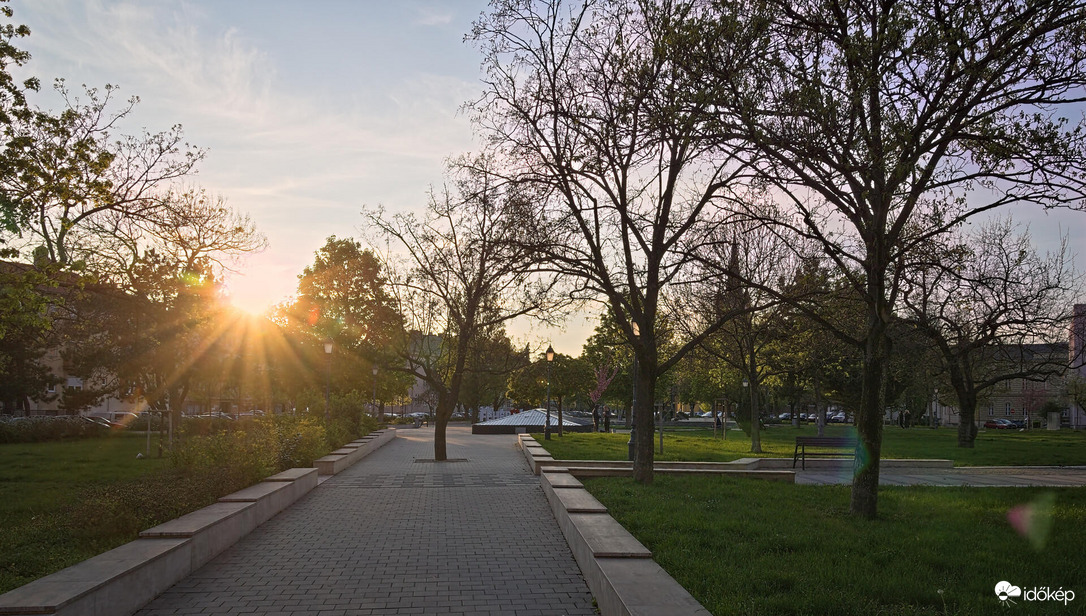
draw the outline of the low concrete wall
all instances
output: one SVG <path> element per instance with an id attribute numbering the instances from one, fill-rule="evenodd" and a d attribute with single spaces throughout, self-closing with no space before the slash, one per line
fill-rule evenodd
<path id="1" fill-rule="evenodd" d="M 218 502 L 142 532 L 138 539 L 12 590 L 0 596 L 0 615 L 58 614 L 65 616 L 124 616 L 135 612 L 173 585 L 219 554 L 255 528 L 292 504 L 318 485 L 319 468 L 295 468 L 271 476 L 259 483 L 221 498 Z M 332 467 L 339 472 L 395 437 L 395 430 L 384 430 L 352 443 L 337 451 Z"/>
<path id="2" fill-rule="evenodd" d="M 138 539 L 45 577 L 0 595 L 0 615 L 61 614 L 68 616 L 121 616 L 133 613 L 191 572 L 191 541 L 187 539 Z"/>
<path id="3" fill-rule="evenodd" d="M 540 475 L 541 484 L 561 529 L 603 616 L 655 616 L 661 614 L 676 616 L 703 616 L 710 613 L 650 557 L 652 553 L 607 513 L 606 507 L 584 489 L 583 484 L 561 467 L 546 467 Z"/>
<path id="4" fill-rule="evenodd" d="M 341 472 L 388 442 L 394 438 L 396 434 L 395 430 L 387 429 L 372 433 L 366 437 L 355 441 L 334 452 L 315 461 L 315 465 L 320 475 L 334 475 Z"/>
<path id="5" fill-rule="evenodd" d="M 673 616 L 705 616 L 710 613 L 650 557 L 652 553 L 607 513 L 606 507 L 587 491 L 566 465 L 577 465 L 580 461 L 553 461 L 530 435 L 519 435 L 518 441 L 534 471 L 540 476 L 540 482 L 560 528 L 589 586 L 602 616 L 656 616 L 662 614 Z"/>

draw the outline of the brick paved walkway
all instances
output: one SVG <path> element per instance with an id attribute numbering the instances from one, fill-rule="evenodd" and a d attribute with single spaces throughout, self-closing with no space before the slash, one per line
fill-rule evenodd
<path id="1" fill-rule="evenodd" d="M 139 616 L 210 614 L 242 614 L 327 616 L 392 614 L 595 615 L 591 595 L 546 502 L 537 478 L 531 474 L 512 436 L 471 435 L 467 429 L 453 427 L 449 434 L 449 458 L 462 460 L 433 464 L 432 429 L 400 430 L 399 437 L 344 472 L 332 478 L 138 612 Z"/>

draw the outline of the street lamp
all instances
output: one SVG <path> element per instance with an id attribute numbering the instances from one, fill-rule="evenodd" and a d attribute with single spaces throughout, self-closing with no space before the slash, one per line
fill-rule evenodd
<path id="1" fill-rule="evenodd" d="M 372 367 L 373 381 L 373 395 L 371 401 L 371 406 L 374 410 L 375 414 L 377 413 L 376 401 L 377 376 L 378 372 L 378 368 L 376 364 Z M 394 409 L 393 412 L 394 415 Z"/>
<path id="2" fill-rule="evenodd" d="M 546 421 L 544 433 L 545 440 L 551 440 L 551 434 L 550 425 L 551 419 L 550 409 L 551 399 L 551 393 L 550 389 L 551 383 L 551 366 L 555 356 L 555 352 L 551 345 L 549 345 L 546 351 L 547 371 L 547 396 L 546 417 Z"/>
<path id="3" fill-rule="evenodd" d="M 636 442 L 636 419 L 637 397 L 638 366 L 637 351 L 636 344 L 633 348 L 632 377 L 631 420 L 631 425 L 630 438 L 628 444 L 628 460 L 632 462 L 635 460 Z M 639 337 L 639 324 L 634 321 L 631 325 L 633 336 L 636 341 Z"/>
<path id="4" fill-rule="evenodd" d="M 752 425 L 751 429 L 753 434 L 754 427 L 753 422 L 757 420 L 754 415 L 753 400 L 753 392 L 751 392 L 751 406 L 750 413 Z M 750 384 L 747 379 L 743 379 L 742 384 L 744 389 L 748 388 Z"/>
<path id="5" fill-rule="evenodd" d="M 329 338 L 323 342 L 324 350 L 326 357 L 326 379 L 324 397 L 324 418 L 326 427 L 329 422 L 329 403 L 330 391 L 331 369 L 331 356 L 333 349 L 333 341 Z"/>

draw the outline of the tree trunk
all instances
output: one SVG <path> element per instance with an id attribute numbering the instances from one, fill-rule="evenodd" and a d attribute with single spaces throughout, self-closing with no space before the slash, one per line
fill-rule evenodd
<path id="1" fill-rule="evenodd" d="M 950 372 L 950 380 L 959 403 L 960 420 L 958 428 L 958 448 L 973 448 L 977 432 L 976 419 L 977 393 L 971 386 L 972 382 L 961 370 L 952 366 Z"/>
<path id="2" fill-rule="evenodd" d="M 438 394 L 438 402 L 435 415 L 434 458 L 435 462 L 442 462 L 447 460 L 447 427 L 456 405 L 456 399 L 449 390 Z"/>
<path id="3" fill-rule="evenodd" d="M 656 358 L 654 354 L 650 357 L 638 357 L 638 371 L 636 375 L 638 396 L 637 407 L 634 411 L 633 421 L 636 427 L 635 458 L 633 468 L 633 477 L 638 483 L 647 484 L 652 482 L 653 478 L 654 450 L 654 423 L 653 419 L 654 399 L 656 380 Z"/>
<path id="4" fill-rule="evenodd" d="M 890 343 L 885 322 L 877 313 L 877 309 L 869 311 L 867 339 L 865 347 L 863 377 L 860 407 L 856 417 L 856 425 L 859 441 L 856 456 L 856 472 L 852 485 L 850 509 L 851 513 L 869 519 L 874 519 L 877 514 L 877 500 L 880 470 L 881 444 L 883 423 L 885 374 L 888 361 Z"/>
<path id="5" fill-rule="evenodd" d="M 750 394 L 751 434 L 751 453 L 762 453 L 760 438 L 760 414 L 758 410 L 758 404 L 759 402 L 757 392 L 756 382 L 752 379 L 749 386 Z"/>
<path id="6" fill-rule="evenodd" d="M 556 400 L 557 402 L 557 414 L 558 420 L 557 433 L 559 437 L 563 436 L 563 413 L 562 396 L 558 396 Z"/>
<path id="7" fill-rule="evenodd" d="M 976 416 L 976 394 L 973 392 L 962 392 L 957 392 L 960 408 L 960 420 L 957 433 L 958 447 L 963 448 L 974 448 L 977 433 Z"/>

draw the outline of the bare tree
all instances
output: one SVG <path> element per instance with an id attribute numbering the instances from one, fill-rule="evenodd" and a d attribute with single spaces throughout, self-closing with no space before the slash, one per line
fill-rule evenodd
<path id="1" fill-rule="evenodd" d="M 709 269 L 703 282 L 693 288 L 685 300 L 689 317 L 678 322 L 695 325 L 695 331 L 686 331 L 688 336 L 696 335 L 696 331 L 708 327 L 728 314 L 740 314 L 739 318 L 732 319 L 712 335 L 704 338 L 700 348 L 713 358 L 724 362 L 741 375 L 746 385 L 742 393 L 741 406 L 749 403 L 751 452 L 761 453 L 760 428 L 760 396 L 762 384 L 776 372 L 767 360 L 770 348 L 779 342 L 781 330 L 778 312 L 785 285 L 793 280 L 798 260 L 788 238 L 780 235 L 775 227 L 752 218 L 733 224 L 724 236 L 703 255 Z M 713 274 L 713 268 L 726 263 L 724 279 Z"/>
<path id="2" fill-rule="evenodd" d="M 468 36 L 482 48 L 486 73 L 484 94 L 473 106 L 476 123 L 495 151 L 501 152 L 509 175 L 537 187 L 545 198 L 535 204 L 544 224 L 534 234 L 551 270 L 574 282 L 576 297 L 604 303 L 636 356 L 636 392 L 655 392 L 656 381 L 698 343 L 699 336 L 718 327 L 731 315 L 724 315 L 667 357 L 661 355 L 659 324 L 665 296 L 694 273 L 694 255 L 702 245 L 715 241 L 715 230 L 728 221 L 725 203 L 745 196 L 734 183 L 743 171 L 732 144 L 706 138 L 719 133 L 719 117 L 711 113 L 697 77 L 683 69 L 684 42 L 692 39 L 685 27 L 703 10 L 699 2 L 658 2 L 627 0 L 546 1 L 496 0 Z M 633 476 L 641 483 L 653 480 L 653 399 L 642 394 L 634 407 L 635 451 Z"/>
<path id="3" fill-rule="evenodd" d="M 173 186 L 152 196 L 157 205 L 144 216 L 133 217 L 123 210 L 110 210 L 101 212 L 86 224 L 87 229 L 95 237 L 93 253 L 87 254 L 89 268 L 106 277 L 121 280 L 128 278 L 144 253 L 151 250 L 174 263 L 181 270 L 195 271 L 197 267 L 206 268 L 220 280 L 226 271 L 233 271 L 242 256 L 263 251 L 268 241 L 247 215 L 231 208 L 223 195 L 211 195 L 206 189 L 196 186 L 181 187 Z"/>
<path id="4" fill-rule="evenodd" d="M 918 264 L 907 273 L 901 299 L 910 319 L 938 349 L 946 375 L 957 397 L 960 414 L 958 447 L 973 447 L 976 435 L 976 409 L 980 395 L 1000 383 L 1016 379 L 1041 381 L 1068 370 L 1068 355 L 1049 343 L 1064 333 L 1071 320 L 1074 295 L 1081 290 L 1065 240 L 1058 251 L 1041 258 L 1033 248 L 1027 231 L 1017 235 L 1011 220 L 993 220 L 972 234 L 961 233 L 945 239 L 942 248 L 927 253 L 926 263 Z"/>
<path id="5" fill-rule="evenodd" d="M 87 89 L 85 103 L 69 93 L 61 79 L 56 86 L 67 107 L 57 115 L 39 109 L 6 127 L 8 143 L 6 166 L 0 177 L 0 189 L 6 199 L 20 204 L 20 208 L 28 213 L 24 243 L 44 246 L 51 261 L 65 266 L 80 260 L 92 260 L 119 219 L 147 223 L 159 220 L 168 203 L 160 197 L 160 191 L 171 182 L 191 173 L 204 153 L 184 143 L 180 125 L 159 133 L 116 137 L 112 134 L 118 123 L 130 114 L 139 99 L 133 97 L 117 110 L 111 110 L 111 100 L 117 88 L 107 85 L 102 91 Z"/>
<path id="6" fill-rule="evenodd" d="M 718 26 L 700 28 L 705 74 L 720 112 L 742 126 L 741 135 L 760 154 L 759 176 L 787 200 L 794 214 L 793 229 L 817 243 L 865 301 L 867 322 L 861 331 L 836 330 L 837 336 L 863 350 L 862 402 L 857 418 L 861 463 L 853 482 L 851 512 L 868 518 L 876 515 L 886 377 L 891 355 L 889 328 L 899 301 L 905 256 L 918 246 L 975 216 L 1009 204 L 1084 207 L 1084 126 L 1060 116 L 1068 104 L 1083 101 L 1086 82 L 1086 3 L 1006 0 L 982 6 L 970 1 L 921 0 L 801 1 L 772 0 L 762 3 L 723 3 Z M 733 72 L 735 15 L 746 23 L 740 31 L 761 36 L 747 60 L 756 70 Z"/>
<path id="7" fill-rule="evenodd" d="M 383 212 L 364 212 L 365 219 L 383 241 L 402 253 L 387 252 L 383 260 L 393 298 L 406 321 L 401 354 L 407 370 L 426 383 L 437 395 L 435 442 L 435 461 L 447 460 L 446 429 L 458 402 L 470 359 L 468 355 L 480 336 L 517 317 L 547 318 L 559 309 L 563 300 L 554 298 L 555 278 L 533 272 L 538 256 L 531 248 L 533 239 L 528 235 L 538 224 L 526 218 L 530 213 L 526 205 L 530 196 L 497 180 L 481 157 L 459 175 L 455 190 L 432 194 L 425 215 L 399 214 L 387 218 Z"/>

